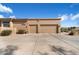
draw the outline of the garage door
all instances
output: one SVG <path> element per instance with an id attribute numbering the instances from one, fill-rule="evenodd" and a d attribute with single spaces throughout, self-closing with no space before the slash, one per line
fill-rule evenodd
<path id="1" fill-rule="evenodd" d="M 57 27 L 52 25 L 41 25 L 40 28 L 40 33 L 56 33 L 57 29 Z"/>
<path id="2" fill-rule="evenodd" d="M 30 25 L 30 33 L 38 33 L 38 26 L 36 25 Z"/>

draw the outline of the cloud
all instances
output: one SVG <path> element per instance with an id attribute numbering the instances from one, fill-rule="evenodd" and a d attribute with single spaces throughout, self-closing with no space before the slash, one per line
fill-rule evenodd
<path id="1" fill-rule="evenodd" d="M 79 19 L 79 13 L 75 15 L 72 17 L 72 21 L 73 20 Z"/>
<path id="2" fill-rule="evenodd" d="M 59 15 L 58 18 L 61 18 L 61 26 L 64 27 L 70 27 L 74 26 L 79 27 L 79 13 L 75 14 L 69 14 Z"/>
<path id="3" fill-rule="evenodd" d="M 69 14 L 59 15 L 58 18 L 61 18 L 61 21 L 68 20 L 77 20 L 79 17 L 79 13 L 78 13 L 74 15 L 72 14 L 70 14 L 68 15 Z"/>
<path id="4" fill-rule="evenodd" d="M 0 12 L 11 13 L 13 13 L 12 9 L 8 7 L 1 4 L 0 5 Z"/>
<path id="5" fill-rule="evenodd" d="M 59 18 L 61 18 L 61 21 L 68 19 L 68 16 L 67 15 L 63 15 Z"/>
<path id="6" fill-rule="evenodd" d="M 14 16 L 5 17 L 2 15 L 0 15 L 0 18 L 17 18 Z"/>
<path id="7" fill-rule="evenodd" d="M 4 16 L 2 15 L 0 15 L 0 18 L 4 18 Z"/>
<path id="8" fill-rule="evenodd" d="M 14 16 L 15 15 L 8 17 L 10 18 L 17 18 Z"/>

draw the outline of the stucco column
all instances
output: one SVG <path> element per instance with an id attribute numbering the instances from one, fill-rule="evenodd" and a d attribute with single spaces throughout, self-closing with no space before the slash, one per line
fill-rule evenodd
<path id="1" fill-rule="evenodd" d="M 37 20 L 38 28 L 38 33 L 40 33 L 40 21 L 39 23 L 40 20 L 41 19 Z"/>
<path id="2" fill-rule="evenodd" d="M 3 29 L 3 21 L 1 21 L 1 32 Z"/>
<path id="3" fill-rule="evenodd" d="M 10 29 L 12 30 L 12 34 L 15 34 L 17 32 L 16 28 L 15 28 L 12 20 L 14 19 L 11 19 L 10 22 Z"/>
<path id="4" fill-rule="evenodd" d="M 60 33 L 60 26 L 58 24 L 57 29 L 57 33 Z"/>
<path id="5" fill-rule="evenodd" d="M 30 27 L 28 21 L 27 22 L 27 30 L 29 34 L 30 32 Z"/>
<path id="6" fill-rule="evenodd" d="M 59 34 L 61 31 L 61 27 L 59 25 Z"/>
<path id="7" fill-rule="evenodd" d="M 10 21 L 10 28 L 13 29 L 13 23 L 14 22 Z"/>

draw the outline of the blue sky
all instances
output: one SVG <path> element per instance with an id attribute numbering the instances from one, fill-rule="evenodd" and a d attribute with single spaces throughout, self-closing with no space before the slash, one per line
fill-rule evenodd
<path id="1" fill-rule="evenodd" d="M 26 4 L 22 3 L 6 3 L 4 4 L 0 4 L 0 18 L 61 18 L 61 23 L 60 21 L 61 25 L 61 26 L 66 27 L 67 27 L 70 26 L 68 27 L 73 26 L 79 26 L 79 4 L 77 3 L 24 3 Z"/>

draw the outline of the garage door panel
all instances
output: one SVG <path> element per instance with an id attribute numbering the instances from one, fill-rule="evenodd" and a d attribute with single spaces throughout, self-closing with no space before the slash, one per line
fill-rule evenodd
<path id="1" fill-rule="evenodd" d="M 37 25 L 31 25 L 30 28 L 30 33 L 37 33 Z"/>
<path id="2" fill-rule="evenodd" d="M 40 33 L 56 33 L 56 26 L 55 26 L 51 25 L 53 26 L 47 25 L 48 26 L 41 25 L 40 28 Z"/>

